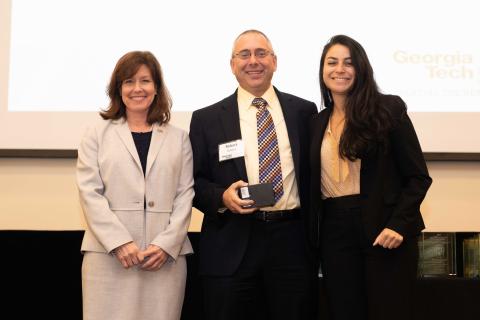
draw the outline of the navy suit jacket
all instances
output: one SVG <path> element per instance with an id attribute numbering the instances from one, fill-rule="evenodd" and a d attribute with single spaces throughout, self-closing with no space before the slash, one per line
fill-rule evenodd
<path id="1" fill-rule="evenodd" d="M 389 134 L 389 145 L 386 149 L 379 146 L 373 147 L 361 157 L 360 187 L 362 218 L 366 234 L 372 242 L 385 227 L 396 231 L 404 237 L 410 237 L 417 236 L 424 228 L 424 223 L 420 211 L 420 206 L 432 181 L 429 175 L 417 136 L 410 120 L 406 112 L 406 105 L 400 97 L 391 95 L 381 95 L 380 100 L 388 109 L 396 123 Z M 328 108 L 323 110 L 311 120 L 311 140 L 310 153 L 311 183 L 310 192 L 309 237 L 315 247 L 319 247 L 320 229 L 323 212 L 321 193 L 321 166 L 320 153 L 322 141 L 332 109 Z"/>
<path id="2" fill-rule="evenodd" d="M 252 215 L 245 215 L 222 213 L 218 213 L 218 209 L 224 207 L 222 199 L 223 192 L 233 183 L 239 180 L 248 181 L 245 164 L 243 157 L 225 161 L 219 162 L 218 149 L 219 144 L 242 138 L 241 134 L 237 98 L 237 91 L 230 96 L 208 107 L 193 112 L 190 127 L 190 136 L 193 152 L 195 189 L 194 206 L 204 213 L 200 242 L 199 257 L 199 269 L 201 275 L 226 276 L 233 274 L 239 265 L 245 253 L 249 237 L 252 220 Z M 279 91 L 275 88 L 276 94 L 280 102 L 286 124 L 293 157 L 296 179 L 299 190 L 302 212 L 307 215 L 309 181 L 308 168 L 308 160 L 309 140 L 308 125 L 309 121 L 317 111 L 316 105 L 312 102 Z"/>

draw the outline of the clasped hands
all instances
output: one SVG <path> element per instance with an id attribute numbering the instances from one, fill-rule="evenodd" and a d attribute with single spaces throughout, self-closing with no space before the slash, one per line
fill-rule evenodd
<path id="1" fill-rule="evenodd" d="M 169 256 L 165 251 L 158 246 L 151 244 L 148 247 L 148 248 L 142 251 L 138 247 L 134 242 L 129 242 L 118 247 L 114 250 L 114 254 L 118 260 L 119 260 L 123 267 L 127 269 L 136 265 L 137 265 L 142 269 L 148 271 L 155 271 L 160 269 L 167 260 Z"/>

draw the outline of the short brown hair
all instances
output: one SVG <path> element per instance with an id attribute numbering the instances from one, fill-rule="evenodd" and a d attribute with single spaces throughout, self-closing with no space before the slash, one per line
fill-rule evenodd
<path id="1" fill-rule="evenodd" d="M 121 89 L 123 81 L 134 76 L 140 67 L 144 65 L 148 68 L 151 73 L 153 82 L 155 83 L 156 94 L 149 108 L 147 116 L 147 121 L 150 125 L 156 122 L 160 124 L 167 123 L 170 119 L 170 110 L 172 105 L 172 101 L 169 93 L 164 83 L 161 67 L 158 61 L 152 53 L 148 51 L 133 51 L 127 53 L 119 59 L 112 73 L 110 82 L 107 88 L 107 93 L 110 99 L 109 107 L 104 111 L 100 112 L 102 119 L 115 119 L 126 118 L 126 108 L 121 96 Z"/>

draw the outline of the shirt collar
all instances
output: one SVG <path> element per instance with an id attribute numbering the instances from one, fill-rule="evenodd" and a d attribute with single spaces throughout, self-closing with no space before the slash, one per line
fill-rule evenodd
<path id="1" fill-rule="evenodd" d="M 239 103 L 239 107 L 244 107 L 248 108 L 251 107 L 256 108 L 250 104 L 256 96 L 253 95 L 244 89 L 240 86 L 238 87 L 237 98 Z M 276 96 L 275 90 L 271 84 L 267 91 L 260 97 L 267 101 L 269 109 L 271 107 L 275 100 Z"/>

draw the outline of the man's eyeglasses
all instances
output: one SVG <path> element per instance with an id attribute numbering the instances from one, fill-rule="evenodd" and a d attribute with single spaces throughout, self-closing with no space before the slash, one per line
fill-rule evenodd
<path id="1" fill-rule="evenodd" d="M 269 55 L 274 55 L 274 53 L 268 50 L 259 48 L 260 49 L 255 49 L 253 52 L 253 54 L 256 58 L 261 59 L 265 58 Z M 245 60 L 250 58 L 252 54 L 252 51 L 246 49 L 244 50 L 243 50 L 233 54 L 234 57 L 238 57 L 240 59 Z"/>

